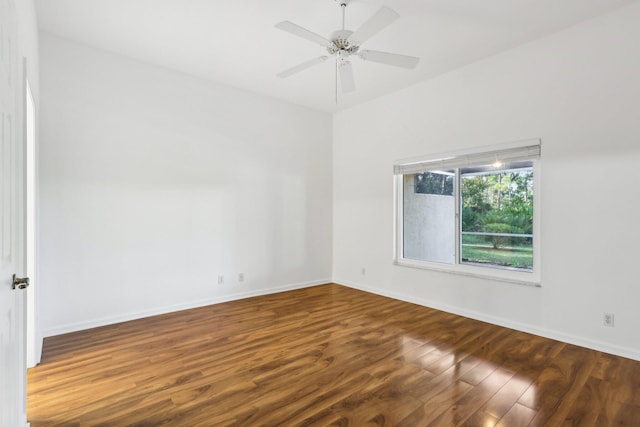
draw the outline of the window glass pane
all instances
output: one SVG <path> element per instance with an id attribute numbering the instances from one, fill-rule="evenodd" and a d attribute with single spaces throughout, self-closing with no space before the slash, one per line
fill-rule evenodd
<path id="1" fill-rule="evenodd" d="M 476 265 L 522 269 L 531 271 L 533 267 L 533 173 L 532 162 L 516 162 L 518 163 L 481 166 L 461 169 L 460 173 L 461 179 L 461 262 Z"/>
<path id="2" fill-rule="evenodd" d="M 454 170 L 449 171 L 443 171 L 403 175 L 403 257 L 408 259 L 455 264 L 455 200 L 454 195 L 455 177 Z"/>
<path id="3" fill-rule="evenodd" d="M 453 196 L 454 192 L 454 173 L 449 174 L 437 172 L 426 172 L 424 173 L 420 173 L 413 175 L 415 180 L 415 192 L 422 194 L 429 194 Z"/>
<path id="4" fill-rule="evenodd" d="M 462 263 L 500 268 L 498 267 L 502 267 L 522 269 L 531 271 L 533 267 L 533 252 L 531 237 L 510 237 L 508 241 L 504 243 L 500 243 L 496 250 L 493 246 L 493 237 L 470 235 L 463 234 L 461 247 Z"/>

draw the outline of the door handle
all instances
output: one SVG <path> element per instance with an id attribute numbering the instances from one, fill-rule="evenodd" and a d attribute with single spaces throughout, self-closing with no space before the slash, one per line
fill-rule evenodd
<path id="1" fill-rule="evenodd" d="M 29 278 L 27 277 L 23 278 L 19 278 L 14 274 L 13 273 L 12 285 L 12 289 L 26 289 L 29 285 Z"/>

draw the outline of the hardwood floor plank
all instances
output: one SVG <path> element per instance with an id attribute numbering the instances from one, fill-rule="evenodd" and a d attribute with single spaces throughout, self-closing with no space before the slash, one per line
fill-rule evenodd
<path id="1" fill-rule="evenodd" d="M 532 422 L 535 425 L 560 425 L 574 405 L 596 363 L 598 352 L 585 352 L 585 349 L 571 345 L 567 345 L 562 352 L 552 359 L 551 368 L 542 374 L 548 373 L 549 377 L 542 376 L 543 380 L 537 381 L 537 395 L 540 402 L 544 402 L 543 406 L 538 408 L 538 412 Z"/>
<path id="2" fill-rule="evenodd" d="M 471 417 L 467 419 L 464 423 L 460 424 L 461 427 L 484 427 L 488 426 L 493 427 L 497 424 L 498 420 L 497 418 L 481 410 L 473 413 Z"/>
<path id="3" fill-rule="evenodd" d="M 485 378 L 481 382 L 477 384 L 467 393 L 462 396 L 439 417 L 433 422 L 427 425 L 437 427 L 452 426 L 457 426 L 462 424 L 476 412 L 504 386 L 513 376 L 514 372 L 501 368 L 496 368 Z"/>
<path id="4" fill-rule="evenodd" d="M 530 379 L 521 377 L 520 375 L 514 375 L 504 387 L 503 387 L 483 406 L 482 411 L 487 413 L 498 419 L 502 419 L 509 411 L 526 390 L 529 388 L 532 382 Z"/>
<path id="5" fill-rule="evenodd" d="M 345 287 L 331 284 L 192 309 L 45 339 L 42 363 L 28 372 L 28 417 L 33 427 L 138 426 L 387 426 L 596 426 L 637 425 L 640 415 L 640 362 L 617 357 Z"/>
<path id="6" fill-rule="evenodd" d="M 537 412 L 523 405 L 516 403 L 510 409 L 500 420 L 494 427 L 525 427 L 529 426 L 531 421 L 534 417 Z"/>
<path id="7" fill-rule="evenodd" d="M 595 377 L 590 377 L 581 391 L 568 413 L 563 424 L 569 426 L 592 427 L 597 425 L 597 420 L 600 414 L 604 409 L 603 390 L 607 390 L 606 385 L 603 385 L 603 380 Z"/>

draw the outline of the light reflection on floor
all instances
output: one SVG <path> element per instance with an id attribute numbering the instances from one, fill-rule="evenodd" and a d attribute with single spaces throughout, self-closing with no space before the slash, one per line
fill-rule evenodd
<path id="1" fill-rule="evenodd" d="M 454 425 L 466 418 L 467 414 L 457 414 L 458 407 L 455 403 L 464 399 L 465 407 L 471 398 L 467 395 L 475 388 L 494 395 L 473 414 L 474 425 L 485 427 L 496 427 L 501 419 L 500 426 L 508 426 L 508 419 L 502 419 L 508 411 L 531 413 L 523 415 L 524 420 L 532 418 L 537 407 L 536 385 L 531 379 L 475 355 L 457 350 L 449 344 L 408 334 L 399 337 L 399 343 L 402 349 L 402 362 L 415 365 L 432 374 L 429 381 L 435 384 L 448 384 L 441 396 L 426 404 L 425 407 L 438 405 L 444 401 L 454 402 L 440 421 Z M 518 420 L 523 418 L 513 418 Z"/>

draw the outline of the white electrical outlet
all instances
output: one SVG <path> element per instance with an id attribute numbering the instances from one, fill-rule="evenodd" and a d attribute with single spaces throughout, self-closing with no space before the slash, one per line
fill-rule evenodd
<path id="1" fill-rule="evenodd" d="M 366 270 L 363 266 L 361 269 L 361 275 L 366 275 Z"/>
<path id="2" fill-rule="evenodd" d="M 238 282 L 244 282 L 244 273 L 239 273 L 238 276 Z"/>
<path id="3" fill-rule="evenodd" d="M 614 314 L 612 313 L 604 313 L 603 317 L 603 321 L 604 325 L 610 327 L 614 327 Z"/>
<path id="4" fill-rule="evenodd" d="M 223 275 L 219 275 L 218 278 L 218 283 L 219 285 L 224 284 L 224 277 Z"/>

